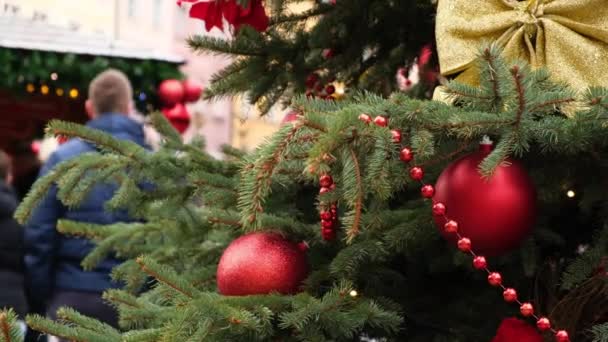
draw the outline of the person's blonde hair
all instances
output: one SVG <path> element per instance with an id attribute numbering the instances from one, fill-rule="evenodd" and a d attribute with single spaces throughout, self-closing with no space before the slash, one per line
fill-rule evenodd
<path id="1" fill-rule="evenodd" d="M 133 93 L 132 87 L 130 82 L 124 73 L 114 69 L 108 69 L 95 77 L 89 86 L 89 90 L 88 97 L 94 109 L 98 114 L 124 112 L 129 108 Z"/>

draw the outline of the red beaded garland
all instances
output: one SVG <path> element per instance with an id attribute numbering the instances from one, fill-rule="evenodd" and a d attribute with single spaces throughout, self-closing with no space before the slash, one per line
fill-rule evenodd
<path id="1" fill-rule="evenodd" d="M 487 262 L 485 257 L 483 256 L 476 256 L 473 260 L 473 265 L 475 269 L 485 269 L 487 266 Z"/>
<path id="2" fill-rule="evenodd" d="M 327 229 L 323 228 L 321 233 L 323 240 L 327 241 L 331 241 L 335 239 L 337 234 L 336 230 L 332 229 Z"/>
<path id="3" fill-rule="evenodd" d="M 561 330 L 557 332 L 555 336 L 556 336 L 556 341 L 559 342 L 568 342 L 570 341 L 568 333 L 564 330 Z"/>
<path id="4" fill-rule="evenodd" d="M 330 187 L 333 183 L 333 179 L 330 175 L 326 174 L 325 174 L 320 177 L 319 182 L 322 188 L 323 187 Z"/>
<path id="5" fill-rule="evenodd" d="M 545 317 L 540 317 L 537 322 L 537 326 L 539 330 L 544 331 L 548 330 L 551 328 L 551 324 L 549 319 Z"/>
<path id="6" fill-rule="evenodd" d="M 517 299 L 517 293 L 515 289 L 511 288 L 508 288 L 504 290 L 503 295 L 505 301 L 508 302 L 515 302 Z"/>
<path id="7" fill-rule="evenodd" d="M 360 120 L 363 121 L 363 122 L 368 124 L 372 122 L 372 119 L 370 115 L 363 113 L 358 116 L 359 121 Z"/>
<path id="8" fill-rule="evenodd" d="M 384 127 L 386 127 L 388 124 L 388 120 L 386 117 L 382 116 L 376 116 L 374 119 L 374 123 L 379 126 Z"/>
<path id="9" fill-rule="evenodd" d="M 402 136 L 400 131 L 398 130 L 393 129 L 392 131 L 391 129 L 392 141 L 395 143 L 400 143 L 402 140 Z"/>
<path id="10" fill-rule="evenodd" d="M 502 277 L 499 273 L 495 272 L 493 272 L 488 275 L 488 280 L 489 284 L 493 286 L 497 286 L 501 285 L 502 281 Z"/>
<path id="11" fill-rule="evenodd" d="M 431 185 L 424 185 L 421 189 L 421 193 L 424 198 L 432 198 L 435 192 L 435 190 L 433 186 Z"/>
<path id="12" fill-rule="evenodd" d="M 444 225 L 444 231 L 448 233 L 456 233 L 458 230 L 458 224 L 456 221 L 450 220 Z"/>
<path id="13" fill-rule="evenodd" d="M 321 223 L 322 227 L 326 229 L 330 229 L 333 228 L 334 224 L 335 223 L 331 220 L 322 220 Z"/>
<path id="14" fill-rule="evenodd" d="M 520 311 L 523 316 L 528 317 L 533 315 L 534 313 L 534 309 L 531 303 L 523 303 L 520 308 Z"/>
<path id="15" fill-rule="evenodd" d="M 407 163 L 408 162 L 412 161 L 414 156 L 413 155 L 413 151 L 409 148 L 408 147 L 404 147 L 400 152 L 400 160 Z"/>
<path id="16" fill-rule="evenodd" d="M 424 172 L 422 168 L 420 167 L 412 167 L 410 170 L 410 176 L 413 180 L 418 181 L 422 180 L 424 176 Z"/>
<path id="17" fill-rule="evenodd" d="M 433 210 L 433 214 L 437 216 L 441 216 L 445 215 L 446 211 L 446 208 L 444 204 L 439 202 L 435 203 L 434 202 L 432 209 Z"/>
<path id="18" fill-rule="evenodd" d="M 471 249 L 471 242 L 469 238 L 463 237 L 458 240 L 458 249 L 462 251 L 463 252 L 469 252 Z"/>

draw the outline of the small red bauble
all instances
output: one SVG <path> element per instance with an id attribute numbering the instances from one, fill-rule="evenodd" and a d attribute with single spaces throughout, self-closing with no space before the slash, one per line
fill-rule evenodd
<path id="1" fill-rule="evenodd" d="M 324 194 L 330 192 L 331 190 L 327 187 L 321 187 L 319 192 L 320 194 Z"/>
<path id="2" fill-rule="evenodd" d="M 424 198 L 432 198 L 435 192 L 434 187 L 431 185 L 424 185 L 421 189 L 421 193 Z"/>
<path id="3" fill-rule="evenodd" d="M 319 178 L 319 182 L 322 188 L 323 187 L 330 187 L 333 183 L 333 179 L 330 175 L 326 174 L 324 174 Z"/>
<path id="4" fill-rule="evenodd" d="M 444 224 L 444 231 L 448 233 L 456 233 L 458 230 L 458 224 L 456 221 L 450 220 Z"/>
<path id="5" fill-rule="evenodd" d="M 384 127 L 386 127 L 388 124 L 388 120 L 386 117 L 382 116 L 376 116 L 374 119 L 374 123 L 379 126 Z"/>
<path id="6" fill-rule="evenodd" d="M 368 124 L 372 122 L 372 119 L 370 115 L 363 113 L 358 116 L 358 119 Z"/>
<path id="7" fill-rule="evenodd" d="M 336 90 L 334 85 L 327 85 L 325 88 L 325 90 L 326 94 L 331 95 L 335 93 L 335 89 Z"/>
<path id="8" fill-rule="evenodd" d="M 323 220 L 331 220 L 333 215 L 332 215 L 331 211 L 322 211 L 320 214 L 320 218 Z"/>
<path id="9" fill-rule="evenodd" d="M 322 220 L 321 222 L 322 228 L 329 229 L 333 228 L 334 224 L 335 223 L 331 220 Z"/>
<path id="10" fill-rule="evenodd" d="M 63 135 L 60 135 L 56 137 L 57 143 L 60 145 L 62 145 L 68 141 L 69 141 L 69 138 L 67 136 Z"/>
<path id="11" fill-rule="evenodd" d="M 185 93 L 183 84 L 178 80 L 172 79 L 163 81 L 159 86 L 158 93 L 159 97 L 164 104 L 168 106 L 173 106 L 183 101 Z"/>
<path id="12" fill-rule="evenodd" d="M 182 103 L 177 103 L 171 108 L 165 108 L 161 110 L 164 115 L 175 129 L 181 134 L 185 132 L 189 128 L 191 119 L 187 109 Z"/>
<path id="13" fill-rule="evenodd" d="M 568 333 L 564 330 L 561 330 L 557 332 L 555 336 L 556 336 L 556 341 L 559 342 L 568 342 L 570 341 Z"/>
<path id="14" fill-rule="evenodd" d="M 298 114 L 299 116 L 300 112 L 294 110 L 287 113 L 283 118 L 281 122 L 282 125 L 295 121 L 298 119 Z"/>
<path id="15" fill-rule="evenodd" d="M 506 288 L 503 293 L 503 297 L 506 302 L 515 302 L 517 299 L 517 293 L 515 289 L 511 288 Z"/>
<path id="16" fill-rule="evenodd" d="M 465 237 L 459 239 L 457 245 L 458 245 L 458 249 L 462 251 L 463 252 L 469 252 L 471 249 L 471 240 Z"/>
<path id="17" fill-rule="evenodd" d="M 400 131 L 398 130 L 391 130 L 392 141 L 395 143 L 400 143 L 402 139 L 402 136 Z"/>
<path id="18" fill-rule="evenodd" d="M 523 303 L 520 308 L 520 311 L 523 316 L 528 317 L 533 315 L 534 313 L 534 309 L 531 303 Z"/>
<path id="19" fill-rule="evenodd" d="M 493 272 L 488 275 L 488 280 L 489 284 L 493 286 L 497 286 L 501 285 L 502 281 L 502 278 L 500 274 L 496 272 Z"/>
<path id="20" fill-rule="evenodd" d="M 479 172 L 479 165 L 490 152 L 491 148 L 486 144 L 482 144 L 479 151 L 464 157 L 452 163 L 442 172 L 435 185 L 436 191 L 435 200 L 444 203 L 450 211 L 450 217 L 460 224 L 462 234 L 472 239 L 476 244 L 476 251 L 487 256 L 495 256 L 503 254 L 515 248 L 529 235 L 534 223 L 536 212 L 536 197 L 534 185 L 523 166 L 517 160 L 507 159 L 509 165 L 500 165 L 489 179 L 482 178 Z M 444 219 L 436 217 L 435 222 L 439 229 L 443 230 Z M 446 238 L 453 239 L 453 235 L 443 234 Z"/>
<path id="21" fill-rule="evenodd" d="M 507 318 L 502 321 L 495 336 L 491 342 L 542 342 L 544 341 L 543 337 L 533 326 L 522 320 L 515 318 Z"/>
<path id="22" fill-rule="evenodd" d="M 410 178 L 416 181 L 418 181 L 422 180 L 424 176 L 424 172 L 422 168 L 420 167 L 412 167 L 409 172 L 410 176 Z"/>
<path id="23" fill-rule="evenodd" d="M 410 148 L 406 147 L 400 151 L 400 160 L 404 162 L 409 162 L 413 160 L 413 152 Z"/>
<path id="24" fill-rule="evenodd" d="M 239 296 L 271 293 L 276 292 L 284 294 L 297 293 L 303 280 L 307 277 L 309 270 L 306 254 L 294 243 L 275 233 L 261 233 L 257 232 L 242 236 L 232 242 L 225 250 L 219 262 L 217 272 L 217 283 L 219 292 L 224 295 L 233 296 Z"/>
<path id="25" fill-rule="evenodd" d="M 479 270 L 481 269 L 485 269 L 487 266 L 487 262 L 485 257 L 483 256 L 476 256 L 473 260 L 473 264 L 474 268 Z"/>
<path id="26" fill-rule="evenodd" d="M 187 102 L 195 102 L 199 100 L 203 92 L 203 88 L 201 84 L 197 81 L 195 80 L 190 79 L 183 81 L 184 97 L 184 101 Z"/>
<path id="27" fill-rule="evenodd" d="M 540 317 L 537 322 L 537 326 L 539 330 L 544 331 L 548 330 L 551 328 L 551 324 L 549 319 L 545 317 Z"/>

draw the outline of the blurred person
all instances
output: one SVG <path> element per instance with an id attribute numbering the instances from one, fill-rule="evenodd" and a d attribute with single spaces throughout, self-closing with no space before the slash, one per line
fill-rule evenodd
<path id="1" fill-rule="evenodd" d="M 103 206 L 114 194 L 117 189 L 116 184 L 104 183 L 97 184 L 86 198 L 79 206 L 72 208 L 65 208 L 57 197 L 57 186 L 53 186 L 34 212 L 25 229 L 25 238 L 26 252 L 25 258 L 27 283 L 30 295 L 45 306 L 48 317 L 56 319 L 56 310 L 63 306 L 70 307 L 85 315 L 96 318 L 113 326 L 117 326 L 117 312 L 102 300 L 102 293 L 108 289 L 122 286 L 112 281 L 110 275 L 112 268 L 121 262 L 112 255 L 101 262 L 92 271 L 84 271 L 80 263 L 95 245 L 88 240 L 59 234 L 56 229 L 57 221 L 61 219 L 100 224 L 110 224 L 120 222 L 132 222 L 126 211 L 106 211 Z M 115 70 L 109 70 L 100 74 L 91 82 L 85 108 L 91 120 L 87 123 L 88 127 L 106 132 L 118 139 L 128 140 L 145 147 L 143 126 L 129 117 L 132 107 L 132 90 L 130 82 L 124 74 Z M 40 172 L 41 177 L 45 175 L 57 164 L 85 153 L 97 151 L 95 146 L 80 139 L 71 139 L 60 146 L 51 154 Z"/>
<path id="2" fill-rule="evenodd" d="M 24 267 L 23 263 L 24 245 L 23 228 L 13 219 L 13 215 L 18 203 L 18 199 L 13 189 L 9 186 L 12 177 L 11 168 L 11 160 L 5 152 L 0 151 L 0 308 L 5 309 L 12 308 L 22 320 L 28 312 L 24 283 Z M 24 323 L 20 321 L 21 328 L 25 329 Z"/>

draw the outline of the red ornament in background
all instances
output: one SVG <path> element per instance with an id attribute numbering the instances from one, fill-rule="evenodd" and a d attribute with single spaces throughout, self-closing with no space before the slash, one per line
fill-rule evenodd
<path id="1" fill-rule="evenodd" d="M 165 108 L 161 110 L 165 116 L 174 128 L 181 134 L 182 134 L 186 131 L 190 124 L 190 116 L 188 112 L 186 107 L 181 103 L 177 103 L 171 108 Z"/>
<path id="2" fill-rule="evenodd" d="M 479 173 L 478 168 L 481 162 L 491 151 L 491 145 L 482 142 L 479 151 L 464 157 L 450 164 L 442 173 L 436 183 L 434 201 L 443 203 L 449 211 L 449 218 L 458 222 L 460 233 L 470 239 L 475 246 L 475 252 L 487 256 L 497 256 L 514 249 L 531 233 L 536 214 L 536 195 L 534 186 L 524 167 L 518 161 L 509 159 L 510 166 L 498 166 L 493 176 L 488 179 L 483 179 Z M 445 237 L 453 241 L 454 236 L 442 231 L 446 220 L 442 217 L 436 217 L 435 221 Z"/>
<path id="3" fill-rule="evenodd" d="M 38 155 L 40 151 L 41 146 L 41 142 L 37 140 L 31 142 L 30 147 L 31 151 L 36 155 Z"/>
<path id="4" fill-rule="evenodd" d="M 281 125 L 295 121 L 298 119 L 299 112 L 294 110 L 295 111 L 291 111 L 285 115 L 281 122 Z"/>
<path id="5" fill-rule="evenodd" d="M 248 4 L 244 7 L 238 4 L 236 0 L 183 0 L 177 2 L 179 6 L 186 5 L 190 5 L 189 16 L 191 17 L 205 21 L 205 30 L 210 31 L 214 26 L 223 31 L 224 26 L 223 19 L 233 26 L 237 32 L 244 25 L 248 25 L 260 32 L 265 31 L 269 24 L 269 19 L 266 14 L 261 0 L 249 0 Z"/>
<path id="6" fill-rule="evenodd" d="M 184 87 L 182 83 L 178 80 L 173 79 L 169 79 L 162 82 L 159 87 L 158 91 L 158 95 L 163 103 L 168 107 L 171 107 L 179 103 L 182 103 L 184 99 Z"/>
<path id="7" fill-rule="evenodd" d="M 508 318 L 503 320 L 497 331 L 496 335 L 491 342 L 543 342 L 543 338 L 534 327 L 523 321 L 515 318 Z"/>
<path id="8" fill-rule="evenodd" d="M 224 252 L 218 265 L 217 274 L 217 283 L 220 294 L 231 296 L 239 296 L 271 293 L 276 292 L 284 294 L 292 294 L 297 292 L 303 280 L 308 276 L 309 270 L 306 254 L 294 243 L 275 233 L 262 233 L 258 232 L 242 236 L 232 242 Z"/>
<path id="9" fill-rule="evenodd" d="M 183 81 L 184 96 L 183 98 L 184 102 L 197 102 L 200 98 L 203 92 L 203 87 L 198 81 L 190 79 L 186 79 L 188 80 Z"/>
<path id="10" fill-rule="evenodd" d="M 63 135 L 60 135 L 56 137 L 58 144 L 61 145 L 65 144 L 65 143 L 70 140 L 69 139 L 68 137 Z"/>

